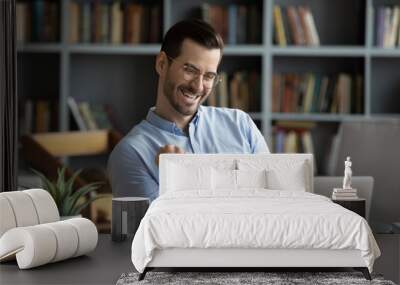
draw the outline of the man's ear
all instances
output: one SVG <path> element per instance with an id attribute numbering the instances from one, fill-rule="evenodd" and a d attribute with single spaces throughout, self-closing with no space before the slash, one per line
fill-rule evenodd
<path id="1" fill-rule="evenodd" d="M 156 59 L 155 69 L 159 76 L 161 76 L 164 72 L 167 67 L 167 61 L 168 59 L 165 53 L 166 52 L 161 51 L 157 56 Z"/>

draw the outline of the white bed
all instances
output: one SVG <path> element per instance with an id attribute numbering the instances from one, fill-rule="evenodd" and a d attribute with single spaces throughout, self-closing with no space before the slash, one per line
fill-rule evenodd
<path id="1" fill-rule="evenodd" d="M 351 267 L 363 269 L 364 274 L 368 279 L 373 266 L 374 260 L 381 255 L 367 222 L 363 218 L 319 195 L 312 194 L 313 174 L 312 156 L 308 154 L 284 155 L 271 154 L 255 155 L 161 155 L 160 164 L 160 197 L 153 202 L 142 221 L 132 243 L 132 261 L 137 270 L 142 273 L 140 278 L 144 278 L 146 271 L 155 267 L 266 267 Z"/>

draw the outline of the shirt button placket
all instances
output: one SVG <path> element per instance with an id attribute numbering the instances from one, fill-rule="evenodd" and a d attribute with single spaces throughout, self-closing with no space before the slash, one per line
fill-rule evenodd
<path id="1" fill-rule="evenodd" d="M 193 153 L 200 153 L 199 147 L 195 139 L 194 133 L 195 131 L 195 126 L 192 124 L 190 124 L 189 127 L 189 141 L 192 147 L 193 151 Z"/>

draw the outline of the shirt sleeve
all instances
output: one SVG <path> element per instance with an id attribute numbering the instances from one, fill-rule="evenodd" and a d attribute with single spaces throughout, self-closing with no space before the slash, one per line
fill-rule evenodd
<path id="1" fill-rule="evenodd" d="M 265 139 L 258 128 L 254 122 L 248 114 L 245 114 L 246 118 L 247 126 L 247 138 L 248 138 L 252 153 L 270 153 L 269 149 L 266 143 Z"/>
<path id="2" fill-rule="evenodd" d="M 143 197 L 149 198 L 151 201 L 158 197 L 159 189 L 158 182 L 151 176 L 150 171 L 143 162 L 133 147 L 128 144 L 119 144 L 113 151 L 110 156 L 108 163 L 108 171 L 112 190 L 114 197 L 124 197 L 126 196 Z"/>

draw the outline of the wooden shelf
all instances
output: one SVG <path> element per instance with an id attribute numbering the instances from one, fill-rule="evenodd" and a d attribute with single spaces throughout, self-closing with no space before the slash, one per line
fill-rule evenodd
<path id="1" fill-rule="evenodd" d="M 400 47 L 396 47 L 398 48 L 373 48 L 371 49 L 369 54 L 372 56 L 379 57 L 400 57 Z"/>
<path id="2" fill-rule="evenodd" d="M 109 44 L 70 44 L 65 48 L 72 53 L 91 54 L 105 54 L 128 55 L 156 55 L 160 51 L 161 45 L 159 44 L 140 44 L 136 45 L 130 44 L 115 45 Z"/>
<path id="3" fill-rule="evenodd" d="M 367 118 L 365 115 L 353 114 L 355 115 L 349 114 L 316 114 L 318 113 L 312 114 L 290 113 L 272 113 L 271 118 L 271 119 L 276 120 L 281 120 L 304 121 L 312 121 L 331 122 L 335 122 L 363 120 Z"/>
<path id="4" fill-rule="evenodd" d="M 58 43 L 29 43 L 25 44 L 17 44 L 17 52 L 24 53 L 58 53 L 62 51 L 62 45 Z"/>
<path id="5" fill-rule="evenodd" d="M 366 55 L 367 51 L 364 47 L 356 47 L 348 46 L 350 47 L 342 46 L 321 46 L 317 47 L 305 46 L 291 46 L 285 47 L 273 46 L 271 50 L 272 55 L 279 56 L 312 56 L 316 57 L 321 56 L 344 57 L 362 57 Z"/>
<path id="6" fill-rule="evenodd" d="M 229 45 L 225 46 L 224 51 L 223 50 L 224 55 L 232 55 L 251 56 L 257 55 L 259 56 L 263 55 L 265 53 L 266 49 L 264 46 L 260 45 L 252 45 L 248 44 L 250 45 Z"/>

